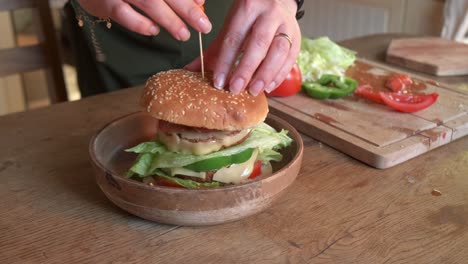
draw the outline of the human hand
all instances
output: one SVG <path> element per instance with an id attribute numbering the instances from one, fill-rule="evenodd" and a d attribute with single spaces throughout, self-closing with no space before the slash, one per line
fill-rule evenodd
<path id="1" fill-rule="evenodd" d="M 220 33 L 204 53 L 206 68 L 213 71 L 215 87 L 222 89 L 228 83 L 231 92 L 237 94 L 247 88 L 251 94 L 257 95 L 264 91 L 271 92 L 284 80 L 295 62 L 300 49 L 301 33 L 295 15 L 297 7 L 296 1 L 290 0 L 239 0 L 234 2 L 229 14 Z M 184 68 L 190 70 L 200 70 L 200 58 L 198 58 Z"/>
<path id="2" fill-rule="evenodd" d="M 187 41 L 190 37 L 190 33 L 184 21 L 198 31 L 205 33 L 211 32 L 212 26 L 208 18 L 200 8 L 204 4 L 204 0 L 109 0 L 79 0 L 81 7 L 91 14 L 97 17 L 108 17 L 117 23 L 130 30 L 145 35 L 157 35 L 160 31 L 160 27 L 165 28 L 175 39 L 182 41 Z M 132 5 L 143 11 L 149 17 L 146 17 L 135 10 Z"/>

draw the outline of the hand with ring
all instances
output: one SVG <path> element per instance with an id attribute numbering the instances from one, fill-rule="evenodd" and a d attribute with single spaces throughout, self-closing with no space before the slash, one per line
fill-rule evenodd
<path id="1" fill-rule="evenodd" d="M 203 33 L 207 33 L 211 31 L 212 27 L 211 23 L 206 15 L 199 7 L 204 4 L 204 0 L 148 0 L 144 1 L 140 0 L 79 0 L 79 5 L 92 15 L 103 18 L 107 17 L 118 23 L 122 26 L 130 30 L 143 35 L 157 35 L 160 31 L 160 27 L 164 27 L 174 38 L 184 42 L 190 38 L 190 33 L 186 24 Z M 147 16 L 143 15 L 133 8 L 135 7 L 144 12 Z"/>
<path id="2" fill-rule="evenodd" d="M 295 16 L 297 9 L 297 1 L 289 0 L 239 0 L 234 2 L 222 29 L 220 33 L 205 52 L 205 67 L 214 73 L 214 84 L 218 89 L 228 86 L 231 92 L 236 94 L 246 89 L 253 95 L 259 95 L 262 91 L 271 92 L 282 82 L 290 71 L 295 62 L 300 49 L 301 35 L 300 29 Z M 200 70 L 200 62 L 199 58 L 185 67 L 190 70 Z"/>

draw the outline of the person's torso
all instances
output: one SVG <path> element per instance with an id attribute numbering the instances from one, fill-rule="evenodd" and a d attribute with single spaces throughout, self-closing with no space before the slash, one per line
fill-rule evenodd
<path id="1" fill-rule="evenodd" d="M 175 68 L 181 68 L 199 55 L 199 48 L 198 33 L 190 28 L 191 36 L 189 40 L 185 42 L 181 42 L 173 38 L 165 29 L 161 28 L 161 32 L 156 36 L 144 36 L 131 32 L 115 23 L 112 23 L 112 28 L 108 30 L 105 24 L 96 24 L 93 29 L 87 28 L 86 33 L 89 39 L 90 48 L 95 54 L 99 70 L 105 83 L 115 83 L 115 86 L 133 86 L 145 82 L 148 77 L 158 72 Z M 212 31 L 208 34 L 203 35 L 203 43 L 205 49 L 217 35 L 222 27 L 225 17 L 231 5 L 232 1 L 218 1 L 212 0 L 205 2 L 205 11 L 213 26 Z M 94 29 L 94 33 L 90 32 Z"/>

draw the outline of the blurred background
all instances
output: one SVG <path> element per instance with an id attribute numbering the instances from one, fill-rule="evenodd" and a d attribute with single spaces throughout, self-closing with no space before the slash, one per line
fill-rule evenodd
<path id="1" fill-rule="evenodd" d="M 403 33 L 421 36 L 440 36 L 456 40 L 461 42 L 466 41 L 466 33 L 468 26 L 468 0 L 305 0 L 305 6 L 306 14 L 300 22 L 303 34 L 308 37 L 329 36 L 332 40 L 337 41 L 373 34 L 384 33 Z M 48 87 L 49 80 L 45 70 L 34 70 L 19 74 L 0 75 L 0 115 L 42 107 L 51 104 Z M 16 47 L 26 47 L 40 43 L 44 35 L 41 31 L 39 19 L 43 18 L 35 8 L 8 9 L 8 2 L 14 2 L 18 0 L 0 0 L 0 65 L 7 54 L 2 53 L 2 49 L 10 50 Z M 68 50 L 69 44 L 62 34 L 62 8 L 67 0 L 49 0 L 49 6 L 53 26 L 52 31 L 58 44 L 55 48 L 59 57 L 68 99 L 72 101 L 80 99 L 73 62 Z"/>

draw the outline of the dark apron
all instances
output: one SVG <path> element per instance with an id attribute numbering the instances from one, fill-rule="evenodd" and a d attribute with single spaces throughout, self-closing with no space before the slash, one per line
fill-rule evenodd
<path id="1" fill-rule="evenodd" d="M 177 41 L 162 28 L 160 34 L 153 37 L 143 36 L 127 30 L 116 23 L 112 23 L 112 28 L 107 30 L 106 23 L 100 23 L 93 26 L 85 22 L 84 28 L 79 27 L 76 17 L 76 13 L 83 13 L 81 8 L 74 9 L 70 2 L 65 5 L 65 19 L 64 28 L 70 43 L 77 71 L 79 88 L 83 97 L 143 84 L 152 75 L 158 72 L 170 69 L 181 68 L 194 59 L 199 55 L 198 33 L 191 29 L 191 39 L 186 42 Z M 213 25 L 212 32 L 203 36 L 203 44 L 205 49 L 219 32 L 232 1 L 207 0 L 205 4 L 205 11 Z"/>

